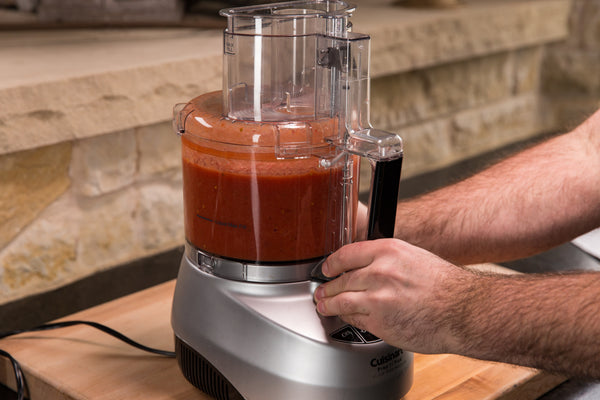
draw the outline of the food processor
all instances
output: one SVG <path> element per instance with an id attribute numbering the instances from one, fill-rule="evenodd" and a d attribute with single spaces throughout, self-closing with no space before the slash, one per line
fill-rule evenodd
<path id="1" fill-rule="evenodd" d="M 324 279 L 319 266 L 330 253 L 357 238 L 357 217 L 360 161 L 367 159 L 373 169 L 368 209 L 367 240 L 393 236 L 402 158 L 402 140 L 398 135 L 372 128 L 369 121 L 369 36 L 352 32 L 349 19 L 354 7 L 342 1 L 297 1 L 224 9 L 219 13 L 228 19 L 223 41 L 223 90 L 202 95 L 175 107 L 173 124 L 181 139 L 186 244 L 173 298 L 172 321 L 179 367 L 189 382 L 216 399 L 277 400 L 400 399 L 412 386 L 412 354 L 389 345 L 371 333 L 352 326 L 336 317 L 321 317 L 316 311 L 312 293 Z"/>

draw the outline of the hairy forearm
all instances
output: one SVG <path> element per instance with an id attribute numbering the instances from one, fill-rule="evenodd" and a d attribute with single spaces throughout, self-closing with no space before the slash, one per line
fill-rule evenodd
<path id="1" fill-rule="evenodd" d="M 557 137 L 518 154 L 462 182 L 399 204 L 396 221 L 396 237 L 425 248 L 453 262 L 463 264 L 488 261 L 504 261 L 534 254 L 569 240 L 600 225 L 600 110 L 584 124 L 571 133 Z"/>
<path id="2" fill-rule="evenodd" d="M 458 299 L 449 310 L 449 321 L 453 339 L 452 352 L 482 359 L 513 363 L 565 374 L 570 374 L 600 379 L 600 359 L 597 353 L 600 346 L 600 306 L 597 297 L 600 292 L 600 273 L 577 273 L 566 275 L 536 275 L 502 276 L 479 275 L 468 286 L 468 292 L 457 293 Z M 467 289 L 454 286 L 448 289 L 452 292 Z"/>

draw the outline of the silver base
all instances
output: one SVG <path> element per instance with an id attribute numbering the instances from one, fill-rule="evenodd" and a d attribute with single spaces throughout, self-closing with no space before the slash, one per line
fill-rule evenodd
<path id="1" fill-rule="evenodd" d="M 172 324 L 177 339 L 202 356 L 247 400 L 337 400 L 360 400 L 367 399 L 398 400 L 407 393 L 413 383 L 412 354 L 388 345 L 367 332 L 357 330 L 335 317 L 321 317 L 316 313 L 312 295 L 318 283 L 310 281 L 287 283 L 251 283 L 220 278 L 199 269 L 185 255 L 182 260 L 173 301 Z"/>

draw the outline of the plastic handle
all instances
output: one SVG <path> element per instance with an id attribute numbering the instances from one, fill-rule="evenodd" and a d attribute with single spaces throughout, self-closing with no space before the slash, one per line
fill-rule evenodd
<path id="1" fill-rule="evenodd" d="M 402 156 L 392 160 L 380 161 L 376 161 L 373 166 L 373 172 L 369 205 L 367 239 L 370 240 L 384 238 L 392 238 L 394 234 L 395 220 L 397 205 L 400 179 L 403 157 Z"/>
<path id="2" fill-rule="evenodd" d="M 185 132 L 185 121 L 188 115 L 190 114 L 191 110 L 187 112 L 184 112 L 185 108 L 186 108 L 187 104 L 183 103 L 179 103 L 174 106 L 173 111 L 172 127 L 174 131 L 177 135 L 182 136 Z"/>
<path id="3" fill-rule="evenodd" d="M 366 157 L 372 165 L 372 175 L 370 192 L 367 234 L 367 239 L 390 238 L 394 236 L 395 219 L 403 155 L 403 148 L 402 139 L 396 134 L 371 128 L 349 132 L 349 137 L 346 145 L 349 152 Z"/>

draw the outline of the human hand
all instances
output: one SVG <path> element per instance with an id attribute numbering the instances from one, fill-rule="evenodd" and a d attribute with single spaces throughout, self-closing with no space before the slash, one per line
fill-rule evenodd
<path id="1" fill-rule="evenodd" d="M 382 239 L 370 241 L 356 242 L 343 247 L 328 257 L 322 267 L 323 274 L 330 277 L 341 275 L 332 281 L 322 284 L 315 292 L 317 311 L 324 316 L 338 316 L 347 323 L 370 332 L 392 345 L 411 351 L 423 353 L 440 353 L 451 352 L 459 345 L 453 331 L 453 325 L 460 314 L 461 302 L 466 300 L 465 285 L 474 274 L 447 262 L 427 251 L 396 239 Z"/>

